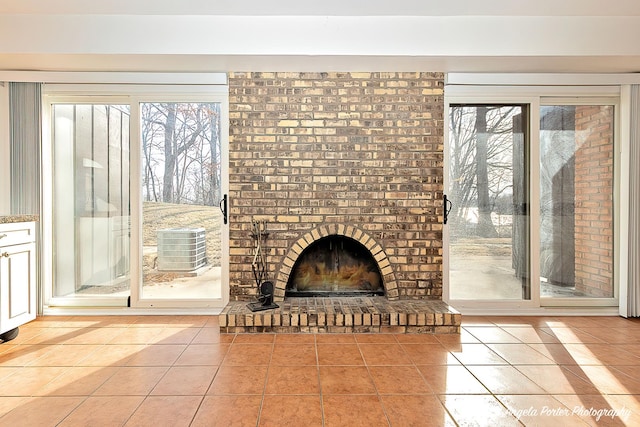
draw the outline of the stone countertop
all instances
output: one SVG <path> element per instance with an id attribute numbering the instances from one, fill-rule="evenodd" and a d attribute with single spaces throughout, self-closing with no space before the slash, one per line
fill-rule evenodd
<path id="1" fill-rule="evenodd" d="M 0 216 L 0 224 L 26 222 L 39 221 L 39 215 L 33 215 L 17 214 L 15 215 L 8 215 Z"/>

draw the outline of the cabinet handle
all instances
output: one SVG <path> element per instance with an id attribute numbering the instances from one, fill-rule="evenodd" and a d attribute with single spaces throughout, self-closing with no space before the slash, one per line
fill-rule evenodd
<path id="1" fill-rule="evenodd" d="M 0 234 L 0 239 L 7 237 L 7 234 Z"/>
<path id="2" fill-rule="evenodd" d="M 0 255 L 2 257 L 7 257 L 7 258 L 11 255 L 7 252 L 5 252 Z"/>

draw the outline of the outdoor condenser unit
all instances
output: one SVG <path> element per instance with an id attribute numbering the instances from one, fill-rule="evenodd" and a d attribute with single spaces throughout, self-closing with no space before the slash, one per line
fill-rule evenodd
<path id="1" fill-rule="evenodd" d="M 163 229 L 157 231 L 157 244 L 158 248 L 157 257 L 157 268 L 161 271 L 192 271 L 206 264 L 206 251 L 205 228 L 174 228 L 172 229 Z"/>

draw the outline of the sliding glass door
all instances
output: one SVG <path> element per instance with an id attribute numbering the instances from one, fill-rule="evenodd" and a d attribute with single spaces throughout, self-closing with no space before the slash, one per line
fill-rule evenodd
<path id="1" fill-rule="evenodd" d="M 141 300 L 160 300 L 165 304 L 170 300 L 196 300 L 221 298 L 222 262 L 222 241 L 224 225 L 223 213 L 220 207 L 224 197 L 222 174 L 221 117 L 222 103 L 140 102 L 141 155 L 142 243 L 143 250 Z"/>
<path id="2" fill-rule="evenodd" d="M 530 284 L 528 271 L 529 223 L 527 208 L 528 202 L 528 180 L 526 163 L 528 135 L 527 130 L 527 106 L 523 105 L 451 105 L 449 111 L 449 189 L 447 193 L 450 209 L 447 216 L 447 225 L 449 233 L 449 282 L 450 298 L 458 300 L 478 299 L 501 300 L 518 300 L 530 298 Z"/>
<path id="3" fill-rule="evenodd" d="M 48 88 L 45 116 L 49 121 L 50 195 L 51 224 L 45 225 L 53 279 L 46 291 L 46 306 L 51 307 L 72 306 L 79 307 L 116 306 L 193 308 L 224 307 L 228 298 L 228 227 L 223 210 L 228 189 L 227 174 L 228 109 L 226 88 L 199 87 L 185 93 L 168 90 L 164 95 L 155 92 L 156 87 L 126 88 L 100 87 L 101 95 L 69 95 L 67 85 L 59 95 L 54 88 Z M 118 95 L 106 96 L 103 92 L 116 91 Z"/>
<path id="4" fill-rule="evenodd" d="M 106 305 L 126 303 L 130 288 L 130 245 L 129 142 L 130 110 L 127 104 L 54 104 L 51 109 L 53 172 L 53 226 L 54 272 L 52 297 L 60 299 L 75 299 L 85 304 L 100 300 Z"/>
<path id="5" fill-rule="evenodd" d="M 614 242 L 615 238 L 614 217 L 616 99 L 573 99 L 540 97 L 521 104 L 448 104 L 449 122 L 446 161 L 446 182 L 445 269 L 449 301 L 495 301 L 506 307 L 518 300 L 531 307 L 549 305 L 616 305 L 614 268 L 615 263 Z"/>
<path id="6" fill-rule="evenodd" d="M 614 133 L 615 125 L 613 105 L 559 104 L 553 105 L 541 105 L 540 110 L 540 276 L 542 297 L 557 298 L 614 298 L 613 265 L 613 245 Z"/>

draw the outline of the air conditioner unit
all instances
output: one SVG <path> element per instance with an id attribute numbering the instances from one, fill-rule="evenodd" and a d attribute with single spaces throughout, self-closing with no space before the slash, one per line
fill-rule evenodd
<path id="1" fill-rule="evenodd" d="M 160 271 L 193 271 L 206 264 L 206 251 L 205 228 L 174 228 L 172 229 L 162 229 L 157 231 L 157 244 L 158 248 L 157 257 L 157 269 Z"/>

